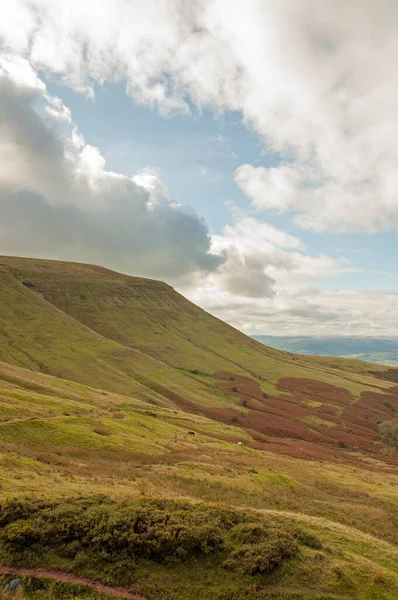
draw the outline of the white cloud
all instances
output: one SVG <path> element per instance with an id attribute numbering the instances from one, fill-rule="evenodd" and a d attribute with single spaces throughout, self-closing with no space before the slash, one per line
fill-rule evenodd
<path id="1" fill-rule="evenodd" d="M 192 210 L 170 201 L 167 194 L 167 188 L 150 169 L 131 178 L 105 169 L 105 161 L 99 149 L 87 144 L 71 121 L 70 111 L 59 100 L 48 95 L 44 84 L 24 61 L 9 61 L 0 75 L 0 204 L 1 209 L 0 252 L 95 262 L 137 274 L 177 281 L 214 271 L 223 259 L 210 252 L 210 237 L 205 224 Z M 71 125 L 66 133 L 65 125 Z"/>
<path id="2" fill-rule="evenodd" d="M 125 80 L 128 92 L 138 101 L 156 105 L 160 111 L 189 110 L 187 95 L 200 106 L 210 105 L 217 110 L 229 109 L 241 111 L 246 122 L 260 133 L 269 147 L 284 153 L 284 163 L 271 169 L 256 170 L 244 164 L 237 172 L 237 181 L 261 210 L 295 210 L 299 225 L 316 230 L 331 229 L 376 231 L 394 229 L 398 226 L 397 176 L 398 89 L 396 29 L 398 24 L 398 4 L 392 0 L 323 0 L 308 0 L 302 3 L 285 0 L 249 0 L 244 4 L 229 0 L 196 0 L 188 4 L 182 0 L 104 0 L 100 1 L 14 0 L 1 17 L 0 34 L 4 47 L 27 57 L 36 67 L 60 74 L 69 85 L 90 93 L 94 82 Z"/>
<path id="3" fill-rule="evenodd" d="M 299 187 L 301 183 L 300 177 L 295 168 L 285 165 L 270 168 L 260 167 L 256 168 L 249 164 L 243 164 L 235 171 L 235 180 L 238 185 L 247 196 L 252 199 L 253 203 L 258 210 L 285 212 L 293 209 L 296 207 L 300 193 Z M 303 193 L 303 199 L 305 202 L 305 193 Z"/>
<path id="4" fill-rule="evenodd" d="M 190 291 L 189 298 L 202 306 L 216 316 L 248 334 L 291 335 L 376 335 L 394 336 L 398 335 L 397 291 L 377 291 L 373 290 L 347 291 L 326 290 L 321 292 L 305 286 L 300 286 L 269 298 L 253 298 L 248 301 L 225 293 L 213 287 L 208 287 Z"/>

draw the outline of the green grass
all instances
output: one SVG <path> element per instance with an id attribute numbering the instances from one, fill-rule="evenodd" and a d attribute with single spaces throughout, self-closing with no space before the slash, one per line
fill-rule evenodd
<path id="1" fill-rule="evenodd" d="M 40 325 L 42 348 L 54 337 L 49 325 L 44 323 L 40 316 L 32 318 L 34 299 L 46 299 L 46 306 L 40 305 L 46 315 L 50 309 L 49 304 L 61 310 L 64 320 L 68 314 L 69 338 L 76 337 L 75 328 L 79 326 L 79 336 L 83 335 L 82 324 L 88 328 L 84 333 L 97 334 L 94 343 L 120 360 L 130 347 L 145 354 L 136 354 L 137 368 L 149 357 L 169 366 L 190 375 L 190 382 L 210 383 L 202 374 L 210 375 L 221 370 L 262 379 L 263 388 L 270 392 L 281 377 L 311 377 L 347 388 L 355 395 L 375 382 L 369 374 L 369 364 L 358 361 L 294 355 L 266 347 L 213 317 L 187 300 L 165 283 L 125 276 L 96 266 L 18 258 L 0 257 L 7 290 L 12 287 L 12 296 L 7 303 L 13 311 L 16 302 L 20 305 L 24 300 L 34 332 Z M 66 364 L 58 366 L 61 371 L 74 360 L 74 353 L 92 345 L 87 337 L 82 343 L 71 339 Z M 159 365 L 153 360 L 147 368 L 142 367 L 142 376 L 153 375 L 158 381 L 162 379 L 156 369 Z M 34 287 L 28 288 L 17 284 L 24 281 L 34 282 Z M 163 380 L 170 382 L 171 370 L 165 370 Z M 58 340 L 65 342 L 65 322 Z M 17 318 L 10 316 L 7 320 L 15 327 Z M 99 380 L 102 388 L 106 385 L 105 374 Z M 203 395 L 205 386 L 201 385 L 198 395 Z M 20 352 L 17 361 L 27 360 Z M 9 335 L 14 337 L 18 332 L 11 331 Z M 66 376 L 56 371 L 56 376 Z M 376 366 L 381 372 L 385 367 Z M 120 350 L 111 345 L 111 340 Z M 188 383 L 184 377 L 184 386 Z"/>
<path id="2" fill-rule="evenodd" d="M 374 437 L 378 421 L 392 417 L 382 401 L 372 409 L 361 403 L 360 394 L 366 390 L 388 394 L 394 384 L 376 378 L 369 370 L 382 373 L 384 369 L 354 360 L 293 355 L 262 346 L 188 302 L 164 283 L 128 277 L 92 266 L 1 257 L 0 278 L 0 499 L 31 497 L 58 502 L 78 497 L 103 494 L 117 513 L 120 502 L 147 502 L 148 498 L 175 499 L 196 507 L 198 502 L 226 504 L 242 518 L 269 519 L 289 530 L 297 523 L 321 539 L 322 550 L 300 545 L 298 553 L 267 575 L 246 575 L 222 567 L 220 560 L 243 561 L 250 555 L 238 548 L 226 530 L 223 534 L 229 556 L 190 558 L 185 561 L 137 561 L 113 575 L 112 567 L 84 550 L 80 563 L 63 555 L 64 548 L 21 548 L 3 556 L 3 562 L 67 569 L 104 580 L 121 581 L 130 573 L 132 585 L 149 599 L 208 600 L 350 598 L 383 600 L 398 597 L 397 569 L 398 519 L 398 481 L 395 458 L 384 455 L 380 439 Z M 346 389 L 352 394 L 346 406 L 339 406 L 332 390 L 326 398 L 314 392 L 295 396 L 277 391 L 280 378 L 312 379 Z M 314 437 L 310 442 L 276 429 L 260 443 L 254 426 L 274 397 L 287 403 L 266 414 L 265 425 L 286 416 Z M 260 396 L 242 401 L 244 386 L 242 375 L 258 386 Z M 351 435 L 347 447 L 340 448 L 337 434 Z M 239 425 L 254 414 L 250 427 Z M 361 434 L 368 445 L 356 447 Z M 229 374 L 222 382 L 217 375 L 221 370 Z M 390 392 L 389 405 L 395 401 Z M 34 286 L 23 285 L 28 279 Z"/>
<path id="3" fill-rule="evenodd" d="M 334 427 L 338 424 L 337 423 L 318 417 L 314 415 L 309 415 L 311 416 L 304 417 L 302 420 L 307 423 L 315 425 L 319 425 L 329 427 Z"/>

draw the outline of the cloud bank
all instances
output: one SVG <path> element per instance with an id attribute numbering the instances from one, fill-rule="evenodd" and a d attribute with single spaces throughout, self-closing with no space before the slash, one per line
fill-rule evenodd
<path id="1" fill-rule="evenodd" d="M 188 97 L 199 106 L 241 111 L 246 122 L 263 137 L 268 146 L 281 153 L 282 164 L 271 169 L 241 166 L 236 173 L 237 181 L 259 210 L 293 211 L 300 226 L 318 231 L 330 229 L 377 231 L 396 229 L 398 225 L 397 116 L 398 87 L 396 30 L 398 25 L 398 4 L 392 0 L 322 0 L 293 1 L 249 0 L 244 3 L 228 0 L 147 0 L 144 4 L 138 0 L 69 1 L 49 0 L 15 0 L 2 17 L 0 32 L 3 47 L 25 57 L 37 68 L 60 74 L 66 83 L 88 94 L 93 94 L 93 82 L 124 80 L 128 92 L 136 101 L 154 105 L 162 112 L 189 111 Z"/>

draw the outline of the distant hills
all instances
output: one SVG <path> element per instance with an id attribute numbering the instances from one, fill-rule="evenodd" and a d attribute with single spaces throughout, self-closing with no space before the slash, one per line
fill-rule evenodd
<path id="1" fill-rule="evenodd" d="M 254 335 L 253 338 L 266 345 L 277 349 L 295 353 L 325 356 L 336 356 L 350 358 L 355 358 L 375 363 L 389 365 L 398 365 L 398 337 L 368 337 L 356 336 L 352 337 L 344 336 L 329 336 L 321 337 L 299 336 L 278 336 Z"/>

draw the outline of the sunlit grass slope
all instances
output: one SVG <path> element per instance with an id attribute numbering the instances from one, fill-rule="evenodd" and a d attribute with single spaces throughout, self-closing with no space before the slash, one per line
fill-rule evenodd
<path id="1" fill-rule="evenodd" d="M 333 463 L 311 460 L 302 460 L 253 448 L 251 437 L 238 426 L 222 424 L 200 415 L 189 414 L 132 397 L 99 390 L 0 362 L 0 495 L 8 498 L 27 494 L 55 498 L 79 494 L 104 493 L 116 499 L 147 496 L 182 497 L 213 502 L 226 502 L 234 506 L 289 511 L 326 518 L 357 528 L 395 543 L 398 539 L 398 476 L 383 461 L 369 460 L 361 469 L 338 460 Z M 188 435 L 188 431 L 195 431 L 195 436 Z"/>
<path id="2" fill-rule="evenodd" d="M 177 553 L 178 560 L 152 560 L 154 555 L 140 561 L 119 548 L 114 556 L 93 555 L 74 538 L 71 547 L 40 545 L 40 539 L 29 538 L 30 525 L 17 524 L 14 538 L 3 538 L 0 561 L 16 566 L 58 568 L 113 583 L 123 583 L 152 600 L 239 600 L 248 598 L 256 600 L 363 599 L 392 600 L 398 597 L 398 482 L 396 458 L 386 455 L 377 428 L 378 421 L 394 417 L 398 402 L 394 383 L 376 377 L 387 369 L 355 361 L 293 355 L 264 347 L 190 303 L 166 284 L 121 275 L 95 266 L 0 257 L 0 500 L 30 496 L 58 503 L 66 499 L 101 495 L 115 503 L 115 516 L 123 502 L 135 503 L 177 499 L 190 505 L 200 502 L 216 504 L 214 515 L 225 503 L 245 519 L 267 519 L 271 527 L 282 527 L 282 538 L 299 525 L 320 540 L 316 548 L 298 541 L 294 551 L 268 572 L 249 574 L 234 570 L 238 561 L 257 554 L 256 548 L 241 549 L 236 538 L 221 527 L 222 543 L 215 554 L 193 550 L 190 542 Z M 193 512 L 194 538 L 204 535 L 203 550 L 209 542 L 200 516 Z"/>
<path id="3" fill-rule="evenodd" d="M 295 355 L 267 348 L 197 307 L 164 283 L 119 274 L 97 266 L 0 256 L 0 360 L 78 382 L 197 414 L 202 413 L 214 420 L 228 424 L 237 424 L 259 444 L 273 443 L 268 449 L 302 457 L 333 458 L 336 449 L 348 450 L 344 457 L 352 462 L 363 460 L 366 454 L 378 458 L 382 448 L 377 426 L 380 421 L 387 420 L 398 407 L 398 396 L 385 398 L 380 394 L 392 387 L 392 383 L 375 378 L 375 371 L 384 372 L 386 367 L 374 367 L 358 361 Z M 315 445 L 323 448 L 314 451 Z"/>
<path id="4" fill-rule="evenodd" d="M 130 277 L 96 266 L 54 261 L 7 257 L 0 257 L 0 266 L 19 282 L 25 282 L 31 291 L 101 336 L 118 344 L 140 350 L 146 354 L 181 370 L 202 372 L 212 374 L 218 371 L 229 371 L 262 378 L 263 384 L 272 390 L 275 383 L 282 377 L 313 377 L 337 385 L 342 385 L 356 393 L 373 382 L 367 373 L 369 366 L 359 361 L 293 355 L 266 347 L 212 316 L 190 302 L 165 283 L 141 278 Z"/>
<path id="5" fill-rule="evenodd" d="M 195 377 L 164 362 L 145 354 L 138 349 L 123 345 L 94 331 L 45 300 L 42 294 L 30 285 L 29 281 L 20 282 L 0 265 L 0 359 L 12 364 L 23 366 L 33 370 L 117 392 L 130 394 L 165 404 L 170 404 L 161 391 L 183 393 L 188 400 L 199 403 L 210 403 L 215 395 L 209 395 L 207 382 Z"/>

